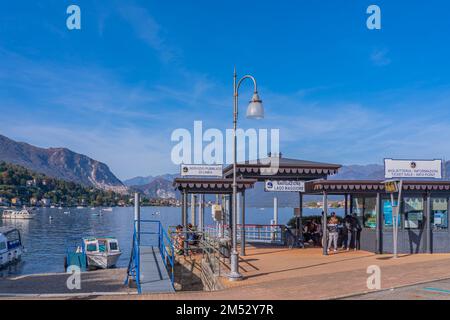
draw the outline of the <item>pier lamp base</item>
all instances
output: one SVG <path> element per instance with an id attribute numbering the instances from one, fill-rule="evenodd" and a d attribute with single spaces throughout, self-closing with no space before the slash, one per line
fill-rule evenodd
<path id="1" fill-rule="evenodd" d="M 243 277 L 238 271 L 238 254 L 235 250 L 234 252 L 232 252 L 230 257 L 231 271 L 228 275 L 229 282 L 230 281 L 239 281 L 243 279 Z"/>

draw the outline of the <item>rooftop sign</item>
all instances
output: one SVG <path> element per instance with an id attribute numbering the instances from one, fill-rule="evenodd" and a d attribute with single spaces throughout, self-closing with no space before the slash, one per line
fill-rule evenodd
<path id="1" fill-rule="evenodd" d="M 222 177 L 223 174 L 222 165 L 209 165 L 189 164 L 182 164 L 180 168 L 181 170 L 181 176 L 191 176 L 212 177 Z"/>
<path id="2" fill-rule="evenodd" d="M 305 185 L 304 181 L 288 181 L 270 180 L 266 180 L 265 183 L 265 191 L 268 192 L 305 192 Z"/>
<path id="3" fill-rule="evenodd" d="M 396 178 L 427 178 L 442 179 L 442 160 L 404 160 L 384 159 L 385 178 L 389 179 Z"/>

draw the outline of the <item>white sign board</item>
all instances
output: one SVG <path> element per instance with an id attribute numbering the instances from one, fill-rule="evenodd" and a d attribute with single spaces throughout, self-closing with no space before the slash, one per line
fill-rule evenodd
<path id="1" fill-rule="evenodd" d="M 305 182 L 303 181 L 288 181 L 270 180 L 266 180 L 265 183 L 265 191 L 268 192 L 305 192 Z"/>
<path id="2" fill-rule="evenodd" d="M 403 160 L 385 159 L 385 178 L 427 178 L 442 179 L 442 160 Z"/>
<path id="3" fill-rule="evenodd" d="M 222 165 L 200 165 L 192 164 L 186 165 L 182 164 L 181 167 L 181 176 L 199 176 L 206 177 L 204 176 L 215 177 L 222 177 L 223 175 Z"/>

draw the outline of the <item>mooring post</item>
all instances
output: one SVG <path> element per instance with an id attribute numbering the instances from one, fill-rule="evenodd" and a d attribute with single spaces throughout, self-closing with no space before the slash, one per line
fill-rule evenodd
<path id="1" fill-rule="evenodd" d="M 134 202 L 134 216 L 136 232 L 137 242 L 139 246 L 140 244 L 140 195 L 139 193 L 135 193 Z"/>

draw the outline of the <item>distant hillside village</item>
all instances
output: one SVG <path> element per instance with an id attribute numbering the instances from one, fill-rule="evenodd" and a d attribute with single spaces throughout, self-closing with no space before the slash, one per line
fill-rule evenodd
<path id="1" fill-rule="evenodd" d="M 111 191 L 100 190 L 100 189 L 49 177 L 43 174 L 34 172 L 21 166 L 11 164 L 4 162 L 0 162 L 0 206 L 39 206 L 43 207 L 58 206 L 68 207 L 77 206 L 126 206 L 133 205 L 134 199 L 128 194 L 122 194 Z M 174 206 L 179 205 L 179 201 L 175 199 L 153 199 L 144 197 L 142 201 L 142 205 L 163 206 Z"/>

